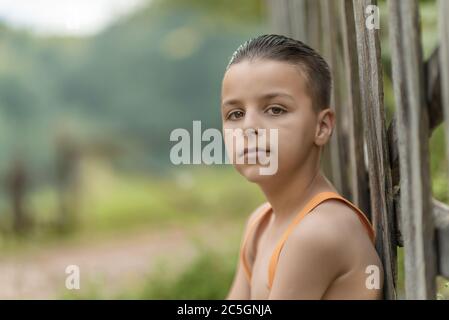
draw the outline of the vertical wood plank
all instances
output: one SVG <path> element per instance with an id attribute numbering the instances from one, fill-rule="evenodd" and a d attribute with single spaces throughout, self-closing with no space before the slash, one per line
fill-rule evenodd
<path id="1" fill-rule="evenodd" d="M 318 52 L 322 54 L 323 50 L 322 23 L 321 12 L 322 0 L 306 0 L 306 13 L 305 17 L 306 21 L 306 37 L 308 45 Z M 324 148 L 322 153 L 321 160 L 321 169 L 326 176 L 332 181 L 333 181 L 332 165 L 331 156 L 330 144 L 327 144 Z"/>
<path id="2" fill-rule="evenodd" d="M 306 37 L 308 45 L 315 49 L 316 51 L 320 52 L 322 44 L 321 43 L 322 36 L 320 6 L 321 0 L 307 0 L 306 3 L 305 28 L 306 26 Z"/>
<path id="3" fill-rule="evenodd" d="M 350 157 L 352 197 L 353 202 L 371 219 L 368 182 L 368 174 L 366 168 L 364 153 L 363 122 L 362 116 L 361 103 L 357 49 L 354 16 L 354 10 L 352 0 L 345 0 L 340 2 L 342 15 L 342 36 L 344 60 L 346 69 L 347 97 L 346 103 L 348 110 L 348 117 L 350 118 L 348 140 Z"/>
<path id="4" fill-rule="evenodd" d="M 433 218 L 432 214 L 428 140 L 429 134 L 429 123 L 424 94 L 424 74 L 419 25 L 419 13 L 418 2 L 414 0 L 403 1 L 389 0 L 390 22 L 390 40 L 392 51 L 392 63 L 393 81 L 397 114 L 397 133 L 399 141 L 400 181 L 400 201 L 402 224 L 402 234 L 404 241 L 405 282 L 406 299 L 434 299 L 436 294 L 435 280 L 436 274 L 436 265 Z"/>
<path id="5" fill-rule="evenodd" d="M 307 9 L 307 0 L 266 0 L 271 28 L 274 33 L 281 34 L 307 43 L 306 11 Z"/>
<path id="6" fill-rule="evenodd" d="M 290 18 L 291 20 L 289 9 L 289 0 L 267 0 L 266 3 L 267 5 L 271 29 L 272 29 L 274 33 L 279 34 L 287 35 L 287 36 L 291 34 L 291 27 Z"/>
<path id="7" fill-rule="evenodd" d="M 367 144 L 367 153 L 369 172 L 369 183 L 371 195 L 371 206 L 372 218 L 376 231 L 376 248 L 382 260 L 385 273 L 384 292 L 385 299 L 396 299 L 395 281 L 396 245 L 391 228 L 393 224 L 393 201 L 388 148 L 386 134 L 386 128 L 383 95 L 382 75 L 379 34 L 377 29 L 367 30 L 365 23 L 365 11 L 368 5 L 376 5 L 378 1 L 370 0 L 353 0 L 354 13 L 359 67 L 360 88 L 365 139 Z"/>
<path id="8" fill-rule="evenodd" d="M 442 98 L 445 129 L 446 153 L 447 160 L 449 163 L 449 20 L 448 22 L 449 14 L 449 1 L 445 0 L 439 0 L 438 4 L 439 18 L 440 44 L 439 57 L 441 76 L 441 88 Z"/>
<path id="9" fill-rule="evenodd" d="M 328 142 L 332 174 L 331 179 L 334 185 L 339 192 L 347 196 L 346 188 L 344 189 L 346 185 L 342 168 L 341 155 L 340 150 L 339 136 L 341 129 L 339 125 L 340 117 L 338 110 L 340 103 L 340 91 L 334 86 L 339 81 L 336 78 L 336 71 L 337 67 L 335 38 L 335 27 L 333 24 L 333 15 L 337 15 L 332 10 L 331 0 L 321 0 L 320 7 L 321 23 L 322 21 L 321 27 L 323 32 L 322 37 L 322 44 L 321 53 L 328 62 L 331 69 L 334 85 L 332 92 L 331 101 L 331 106 L 336 112 L 337 116 L 336 123 L 337 123 L 329 143 Z"/>
<path id="10" fill-rule="evenodd" d="M 289 13 L 291 17 L 290 21 L 291 25 L 290 30 L 291 28 L 291 37 L 300 41 L 307 42 L 306 14 L 306 0 L 290 0 L 289 5 Z"/>
<path id="11" fill-rule="evenodd" d="M 449 19 L 448 21 L 449 13 L 449 1 L 445 0 L 438 0 L 439 21 L 440 41 L 439 55 L 441 78 L 441 88 L 445 129 L 446 153 L 446 158 L 449 163 Z M 439 255 L 438 259 L 439 263 L 439 272 L 444 276 L 449 277 L 449 219 L 446 219 L 446 223 L 440 222 L 437 226 L 438 230 L 437 232 L 439 247 Z M 449 207 L 446 206 L 446 217 L 448 217 Z"/>
<path id="12" fill-rule="evenodd" d="M 330 25 L 332 29 L 329 30 L 331 54 L 330 62 L 333 76 L 333 89 L 335 108 L 337 115 L 336 135 L 337 139 L 338 151 L 342 183 L 341 190 L 342 195 L 349 199 L 354 200 L 354 190 L 356 175 L 355 153 L 354 146 L 350 144 L 353 139 L 352 120 L 352 111 L 348 103 L 348 87 L 344 54 L 343 35 L 343 8 L 342 4 L 345 0 L 327 0 L 329 3 L 329 10 Z"/>

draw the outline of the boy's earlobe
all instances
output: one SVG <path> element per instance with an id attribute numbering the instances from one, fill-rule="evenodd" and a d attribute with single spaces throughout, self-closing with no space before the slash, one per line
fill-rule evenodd
<path id="1" fill-rule="evenodd" d="M 326 129 L 321 127 L 321 124 L 320 127 L 318 134 L 316 136 L 315 142 L 318 146 L 322 146 L 326 143 L 330 136 L 330 134 L 326 132 Z"/>

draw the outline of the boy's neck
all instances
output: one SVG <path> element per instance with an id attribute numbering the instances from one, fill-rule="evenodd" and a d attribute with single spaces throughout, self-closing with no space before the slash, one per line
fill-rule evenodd
<path id="1" fill-rule="evenodd" d="M 290 221 L 292 216 L 296 215 L 307 202 L 317 193 L 327 191 L 336 191 L 327 179 L 322 174 L 319 167 L 311 171 L 309 168 L 303 168 L 309 170 L 299 170 L 296 175 L 290 177 L 279 183 L 272 183 L 265 185 L 260 185 L 268 201 L 273 209 L 274 220 L 273 223 L 278 226 L 281 226 Z"/>

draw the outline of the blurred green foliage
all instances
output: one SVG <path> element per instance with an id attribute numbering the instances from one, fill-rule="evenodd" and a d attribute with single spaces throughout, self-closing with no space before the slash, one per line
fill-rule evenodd
<path id="1" fill-rule="evenodd" d="M 61 132 L 69 134 L 83 145 L 88 145 L 93 137 L 100 137 L 112 144 L 121 144 L 126 155 L 121 163 L 133 167 L 150 165 L 159 167 L 168 167 L 169 133 L 175 128 L 190 128 L 193 120 L 201 120 L 204 127 L 221 128 L 219 105 L 221 78 L 225 67 L 233 51 L 246 39 L 265 30 L 263 5 L 257 0 L 243 2 L 235 8 L 225 5 L 227 1 L 156 1 L 133 15 L 124 18 L 100 34 L 86 38 L 45 38 L 0 26 L 0 145 L 3 151 L 0 155 L 0 169 L 6 169 L 11 156 L 16 153 L 28 161 L 29 166 L 39 168 L 41 179 L 51 174 L 54 154 L 54 141 Z"/>
<path id="2" fill-rule="evenodd" d="M 86 286 L 89 287 L 80 294 L 64 290 L 60 296 L 65 299 L 163 299 L 172 300 L 183 299 L 187 300 L 194 299 L 203 299 L 207 300 L 224 299 L 226 297 L 231 285 L 238 259 L 236 252 L 218 251 L 203 247 L 199 252 L 192 262 L 186 266 L 181 272 L 175 273 L 171 271 L 170 266 L 162 260 L 156 264 L 156 270 L 153 272 L 138 285 L 131 288 L 126 288 L 122 291 L 118 293 L 112 294 L 103 289 L 104 287 L 101 281 L 92 281 Z"/>
<path id="3" fill-rule="evenodd" d="M 202 166 L 197 168 L 181 169 L 171 172 L 165 177 L 156 176 L 149 174 L 133 175 L 115 172 L 102 173 L 101 176 L 90 170 L 88 179 L 80 185 L 77 197 L 79 220 L 75 233 L 61 233 L 49 228 L 59 213 L 57 191 L 54 186 L 48 186 L 37 189 L 30 195 L 30 205 L 33 209 L 33 218 L 37 221 L 38 225 L 21 238 L 11 237 L 7 234 L 0 233 L 0 249 L 4 252 L 17 253 L 30 247 L 39 246 L 56 241 L 77 241 L 84 238 L 97 240 L 119 233 L 124 235 L 137 229 L 156 230 L 179 226 L 186 228 L 196 225 L 219 225 L 221 221 L 236 222 L 242 224 L 249 214 L 264 201 L 263 195 L 257 186 L 248 182 L 230 167 L 214 168 Z M 8 221 L 0 220 L 3 225 L 7 225 Z"/>

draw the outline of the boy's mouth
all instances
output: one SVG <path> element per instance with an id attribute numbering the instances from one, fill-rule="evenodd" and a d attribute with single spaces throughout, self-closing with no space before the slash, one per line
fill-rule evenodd
<path id="1" fill-rule="evenodd" d="M 260 152 L 261 153 L 269 154 L 270 152 L 270 150 L 269 149 L 253 147 L 251 148 L 246 148 L 246 146 L 240 154 L 240 156 L 250 155 L 252 154 L 256 154 Z"/>

